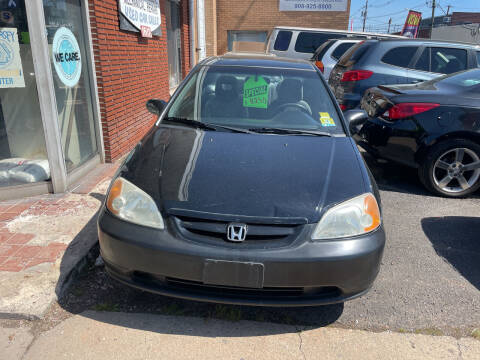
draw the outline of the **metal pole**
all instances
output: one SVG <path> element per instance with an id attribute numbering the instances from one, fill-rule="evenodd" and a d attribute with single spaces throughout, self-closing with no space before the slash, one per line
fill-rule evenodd
<path id="1" fill-rule="evenodd" d="M 434 23 L 435 10 L 436 4 L 435 0 L 432 0 L 432 12 L 431 23 L 431 27 L 430 38 L 432 38 Z"/>
<path id="2" fill-rule="evenodd" d="M 392 18 L 389 18 L 388 26 L 388 30 L 387 33 L 389 34 L 390 33 L 390 29 L 392 20 Z"/>
<path id="3" fill-rule="evenodd" d="M 367 15 L 368 7 L 368 0 L 366 0 L 365 9 L 363 13 L 363 24 L 362 31 L 365 32 L 365 28 Z"/>

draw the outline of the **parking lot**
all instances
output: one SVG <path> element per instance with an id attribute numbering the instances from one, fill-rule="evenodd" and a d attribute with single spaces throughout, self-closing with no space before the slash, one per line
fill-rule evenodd
<path id="1" fill-rule="evenodd" d="M 378 163 L 365 154 L 366 160 L 375 176 L 381 190 L 387 241 L 381 271 L 373 287 L 367 295 L 344 304 L 309 308 L 258 308 L 208 304 L 168 298 L 128 288 L 108 278 L 102 267 L 89 266 L 74 283 L 66 297 L 60 302 L 60 306 L 69 312 L 78 313 L 86 309 L 109 311 L 142 312 L 224 319 L 234 321 L 243 319 L 293 324 L 300 328 L 309 327 L 333 326 L 375 330 L 390 330 L 402 332 L 413 332 L 438 335 L 443 334 L 458 336 L 468 336 L 480 323 L 480 247 L 478 235 L 480 231 L 480 203 L 478 194 L 467 199 L 446 199 L 433 196 L 426 192 L 417 179 L 416 171 L 389 163 Z"/>

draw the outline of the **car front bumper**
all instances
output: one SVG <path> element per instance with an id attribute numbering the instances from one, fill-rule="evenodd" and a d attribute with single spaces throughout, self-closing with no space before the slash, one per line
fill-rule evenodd
<path id="1" fill-rule="evenodd" d="M 102 210 L 98 224 L 100 247 L 109 274 L 114 278 L 130 286 L 164 295 L 193 300 L 246 305 L 277 306 L 309 306 L 342 302 L 362 295 L 369 289 L 378 273 L 385 243 L 385 236 L 383 228 L 362 236 L 336 241 L 296 241 L 290 246 L 272 249 L 264 248 L 234 250 L 230 247 L 211 246 L 181 238 L 168 224 L 165 230 L 156 230 L 127 223 Z M 311 233 L 304 230 L 302 234 Z"/>

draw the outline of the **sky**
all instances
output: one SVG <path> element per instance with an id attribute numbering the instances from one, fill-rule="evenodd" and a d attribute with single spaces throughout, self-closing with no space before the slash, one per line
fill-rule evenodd
<path id="1" fill-rule="evenodd" d="M 366 31 L 379 32 L 383 33 L 387 31 L 389 18 L 392 18 L 391 32 L 400 31 L 403 27 L 409 9 L 422 12 L 422 18 L 431 18 L 431 0 L 368 0 L 368 6 L 366 26 Z M 480 12 L 480 0 L 436 0 L 437 5 L 435 12 L 435 16 L 444 15 L 447 11 L 447 6 L 451 4 L 450 13 L 462 11 L 467 12 Z M 350 22 L 353 18 L 353 29 L 361 32 L 363 23 L 362 12 L 365 5 L 365 0 L 351 0 Z"/>

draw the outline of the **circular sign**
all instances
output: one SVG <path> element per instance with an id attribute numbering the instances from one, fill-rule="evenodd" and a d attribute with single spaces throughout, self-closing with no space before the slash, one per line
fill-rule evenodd
<path id="1" fill-rule="evenodd" d="M 74 87 L 79 81 L 81 74 L 81 55 L 78 43 L 73 33 L 67 27 L 61 27 L 55 33 L 52 46 L 52 52 L 53 60 L 56 72 L 61 81 L 68 87 Z"/>

